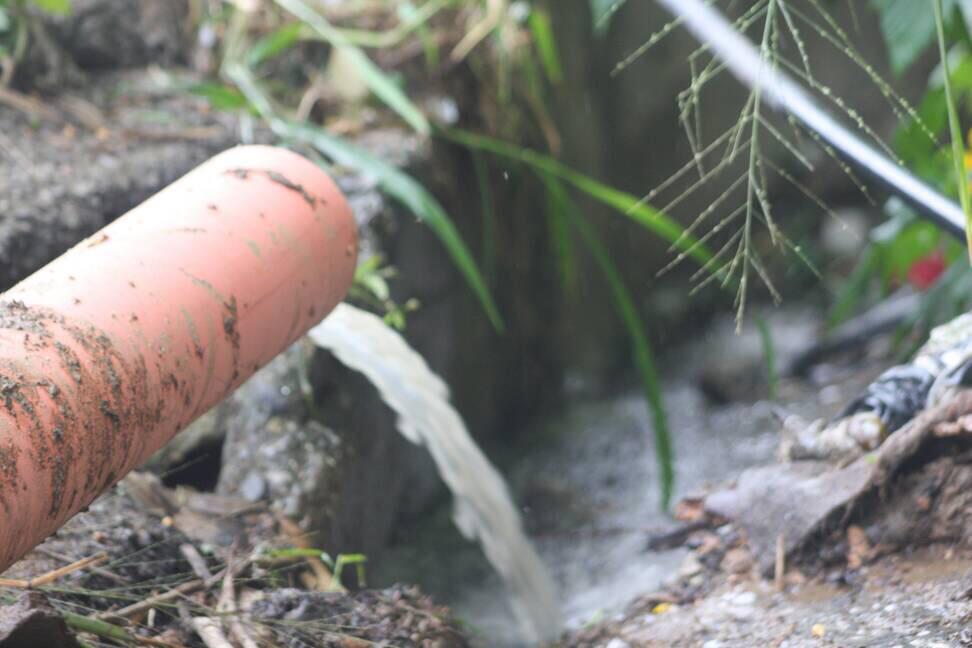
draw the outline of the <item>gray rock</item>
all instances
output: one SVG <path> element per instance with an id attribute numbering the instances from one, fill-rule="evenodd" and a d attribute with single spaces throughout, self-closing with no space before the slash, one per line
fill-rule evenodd
<path id="1" fill-rule="evenodd" d="M 874 464 L 862 459 L 842 469 L 827 470 L 827 465 L 816 462 L 800 462 L 749 469 L 742 473 L 734 487 L 711 494 L 705 500 L 705 510 L 738 522 L 745 530 L 756 561 L 763 572 L 769 574 L 775 563 L 777 538 L 782 534 L 787 555 L 796 549 L 834 513 L 850 502 L 869 486 L 875 469 Z"/>
<path id="2" fill-rule="evenodd" d="M 268 485 L 264 477 L 259 472 L 255 471 L 249 474 L 242 482 L 239 489 L 241 495 L 246 499 L 250 501 L 258 501 L 265 498 L 268 492 Z"/>

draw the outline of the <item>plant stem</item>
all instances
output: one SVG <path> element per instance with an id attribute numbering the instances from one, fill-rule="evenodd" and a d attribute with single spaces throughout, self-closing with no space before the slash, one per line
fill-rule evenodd
<path id="1" fill-rule="evenodd" d="M 970 261 L 972 261 L 972 201 L 970 201 L 970 190 L 964 167 L 964 142 L 959 121 L 958 108 L 954 95 L 948 61 L 948 54 L 945 39 L 942 0 L 932 0 L 935 18 L 937 37 L 943 73 L 952 149 L 952 160 L 960 202 L 965 218 L 966 241 Z"/>

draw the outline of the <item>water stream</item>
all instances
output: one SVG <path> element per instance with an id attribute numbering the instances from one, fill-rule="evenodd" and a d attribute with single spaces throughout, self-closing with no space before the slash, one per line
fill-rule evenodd
<path id="1" fill-rule="evenodd" d="M 462 419 L 450 403 L 448 386 L 429 369 L 423 358 L 407 345 L 405 340 L 376 316 L 343 303 L 307 335 L 315 344 L 330 351 L 345 365 L 364 374 L 378 390 L 384 402 L 398 414 L 398 430 L 410 441 L 427 447 L 443 480 L 454 495 L 453 520 L 467 538 L 478 540 L 486 556 L 503 579 L 512 596 L 513 610 L 520 622 L 523 640 L 531 642 L 555 637 L 563 626 L 552 579 L 524 531 L 520 515 L 512 500 L 505 481 L 471 438 Z"/>
<path id="2" fill-rule="evenodd" d="M 651 418 L 639 392 L 633 391 L 593 400 L 574 398 L 566 410 L 520 435 L 528 444 L 516 450 L 506 473 L 540 555 L 553 574 L 566 626 L 573 627 L 621 612 L 636 596 L 663 588 L 665 580 L 676 575 L 687 553 L 682 549 L 659 552 L 646 551 L 648 535 L 672 528 L 674 521 L 658 509 L 659 493 L 652 443 Z M 665 395 L 677 460 L 677 495 L 683 496 L 732 478 L 746 467 L 772 461 L 780 439 L 776 407 L 809 419 L 833 414 L 860 387 L 856 382 L 838 388 L 850 377 L 829 375 L 822 378 L 827 387 L 799 381 L 783 384 L 777 402 L 760 401 L 760 393 L 728 404 L 713 404 L 698 388 L 698 373 L 723 364 L 728 382 L 739 385 L 764 370 L 760 338 L 754 326 L 737 336 L 733 319 L 729 316 L 698 337 L 689 349 L 679 349 L 677 371 L 665 372 Z M 508 600 L 502 582 L 490 573 L 476 549 L 450 531 L 441 515 L 424 518 L 403 531 L 374 577 L 382 582 L 414 582 L 454 610 L 478 637 L 478 645 L 491 648 L 524 645 L 514 632 Z M 812 313 L 801 310 L 766 315 L 782 363 L 812 338 L 817 323 Z"/>

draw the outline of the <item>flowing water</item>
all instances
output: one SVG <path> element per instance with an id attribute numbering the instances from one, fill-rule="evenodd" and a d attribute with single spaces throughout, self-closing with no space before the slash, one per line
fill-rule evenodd
<path id="1" fill-rule="evenodd" d="M 587 400 L 573 396 L 567 408 L 552 418 L 520 433 L 524 445 L 511 452 L 505 471 L 539 553 L 553 574 L 566 626 L 573 628 L 620 613 L 637 595 L 657 590 L 679 571 L 686 550 L 646 551 L 646 538 L 678 524 L 658 509 L 659 491 L 650 416 L 640 392 L 628 392 Z M 746 467 L 772 461 L 780 440 L 777 408 L 810 419 L 833 414 L 872 377 L 828 371 L 820 384 L 788 381 L 780 385 L 777 403 L 759 402 L 762 387 L 744 387 L 764 371 L 761 337 L 753 325 L 737 336 L 731 315 L 711 325 L 689 348 L 675 351 L 678 361 L 665 376 L 665 396 L 677 459 L 677 495 L 691 494 L 707 484 L 730 479 Z M 522 648 L 525 644 L 511 630 L 508 595 L 476 550 L 448 528 L 446 515 L 428 515 L 400 532 L 399 543 L 387 551 L 381 564 L 373 565 L 375 583 L 414 582 L 458 614 L 483 648 Z M 819 323 L 812 311 L 764 313 L 781 367 L 812 338 Z M 705 397 L 699 387 L 698 375 L 715 370 L 725 384 L 742 391 L 732 403 L 718 404 Z"/>
<path id="2" fill-rule="evenodd" d="M 532 642 L 557 636 L 562 624 L 553 582 L 524 530 L 518 510 L 514 505 L 505 481 L 471 438 L 460 416 L 450 403 L 448 387 L 407 344 L 404 339 L 376 316 L 342 303 L 320 324 L 307 334 L 315 344 L 333 353 L 343 364 L 365 375 L 379 391 L 383 401 L 398 414 L 398 429 L 409 441 L 427 447 L 443 480 L 454 495 L 453 520 L 465 536 L 479 541 L 485 554 L 512 594 L 514 611 L 523 628 L 524 640 Z"/>

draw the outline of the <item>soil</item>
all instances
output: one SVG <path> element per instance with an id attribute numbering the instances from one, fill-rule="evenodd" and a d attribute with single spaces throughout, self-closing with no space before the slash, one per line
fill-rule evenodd
<path id="1" fill-rule="evenodd" d="M 938 544 L 885 557 L 859 570 L 829 572 L 815 578 L 789 585 L 782 592 L 776 591 L 772 583 L 748 574 L 744 576 L 718 574 L 706 595 L 683 603 L 659 603 L 657 596 L 638 599 L 622 614 L 576 632 L 562 642 L 561 646 L 702 646 L 709 648 L 754 646 L 801 647 L 836 646 L 887 647 L 894 646 L 955 647 L 972 645 L 972 632 L 968 629 L 972 616 L 972 599 L 969 591 L 972 575 L 972 552 Z M 790 582 L 803 580 L 798 571 L 789 575 Z"/>
<path id="2" fill-rule="evenodd" d="M 41 588 L 56 611 L 110 622 L 125 631 L 175 646 L 202 647 L 193 619 L 222 615 L 228 634 L 236 631 L 230 619 L 238 620 L 261 645 L 296 647 L 388 645 L 445 648 L 466 646 L 464 636 L 445 608 L 438 607 L 415 587 L 395 586 L 379 590 L 333 591 L 320 578 L 321 562 L 287 555 L 288 548 L 302 543 L 292 534 L 293 526 L 267 510 L 244 501 L 185 490 L 168 490 L 149 474 L 134 473 L 113 492 L 101 498 L 4 574 L 4 578 L 29 580 L 84 558 L 104 556 L 96 565 L 64 576 Z M 12 606 L 21 591 L 16 588 L 0 588 L 0 603 Z M 225 568 L 232 572 L 229 597 L 238 613 L 227 615 Z M 166 599 L 154 598 L 197 581 L 200 585 L 179 596 Z M 88 646 L 103 645 L 95 634 L 81 633 Z M 157 603 L 126 612 L 124 608 L 147 600 Z M 1 643 L 6 648 L 22 645 Z"/>
<path id="3" fill-rule="evenodd" d="M 0 104 L 0 177 L 5 178 L 0 198 L 0 257 L 0 287 L 5 289 L 121 215 L 208 158 L 240 141 L 236 116 L 211 111 L 204 101 L 185 92 L 172 92 L 173 85 L 192 85 L 192 77 L 150 69 L 92 74 L 84 88 L 44 98 L 19 111 Z"/>

